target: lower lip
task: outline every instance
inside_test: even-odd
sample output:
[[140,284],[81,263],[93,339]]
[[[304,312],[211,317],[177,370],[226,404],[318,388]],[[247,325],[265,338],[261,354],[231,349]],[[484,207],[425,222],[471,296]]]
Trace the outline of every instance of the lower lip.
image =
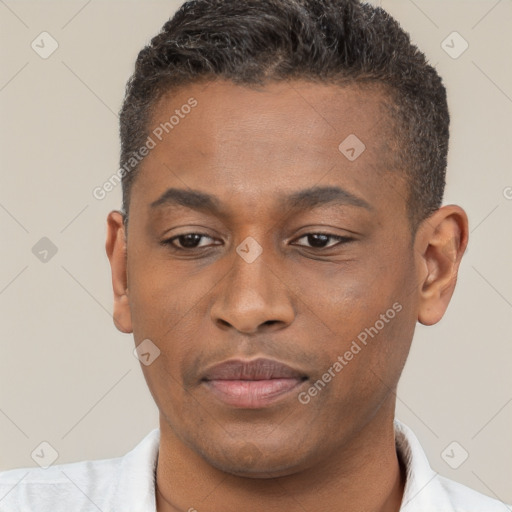
[[210,389],[212,393],[224,403],[235,407],[252,409],[261,408],[270,405],[290,394],[302,384],[304,380],[292,378],[276,379],[247,381],[249,380],[217,380],[205,381],[206,386]]

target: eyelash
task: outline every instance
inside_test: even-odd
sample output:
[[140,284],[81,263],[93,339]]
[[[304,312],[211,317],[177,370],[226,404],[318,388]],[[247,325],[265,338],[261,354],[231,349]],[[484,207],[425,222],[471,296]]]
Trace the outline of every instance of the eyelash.
[[[300,245],[301,247],[305,247],[311,249],[316,249],[320,251],[329,249],[336,246],[353,241],[354,239],[350,237],[330,234],[321,232],[311,232],[303,235],[296,239],[297,240],[314,235],[319,235],[327,237],[330,239],[339,241],[338,243],[325,247],[315,247]],[[207,247],[209,246],[203,246],[188,248],[177,247],[173,242],[178,239],[190,235],[196,235],[205,238],[209,238],[213,240],[213,238],[203,233],[190,232],[192,233],[184,233],[162,241],[161,244],[169,247],[174,250],[179,251],[189,252]],[[213,245],[219,245],[218,243]]]

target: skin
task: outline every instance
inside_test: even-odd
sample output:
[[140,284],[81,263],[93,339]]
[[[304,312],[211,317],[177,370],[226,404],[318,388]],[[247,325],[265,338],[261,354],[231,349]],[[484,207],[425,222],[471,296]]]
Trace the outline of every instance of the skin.
[[[108,214],[107,253],[111,264],[114,295],[114,323],[121,332],[133,333],[136,346],[148,337],[162,351],[159,357],[142,371],[160,412],[161,441],[157,469],[157,511],[323,511],[338,510],[387,512],[399,510],[405,479],[395,450],[393,426],[396,387],[410,348],[416,322],[432,325],[442,318],[453,292],[459,264],[468,240],[467,216],[458,205],[443,206],[420,224],[413,237],[406,208],[407,185],[393,158],[392,120],[383,108],[386,93],[375,87],[365,89],[296,81],[248,88],[221,81],[189,85],[163,97],[155,107],[151,127],[157,126],[193,96],[199,103],[145,158],[133,186],[127,232],[120,211]],[[285,399],[262,409],[231,408],[214,397],[201,382],[201,374],[211,365],[234,358],[250,360],[258,357],[274,358],[305,373],[309,378]],[[298,401],[298,392],[308,390],[351,345],[360,332],[374,324],[396,302],[403,308],[308,404]],[[286,196],[313,187],[340,187],[368,206],[339,201],[292,209],[285,202]],[[150,207],[170,187],[214,195],[221,209],[215,213],[173,204]],[[351,163],[337,147],[351,133],[365,143],[367,149]],[[262,255],[249,264],[235,250],[250,235],[261,245]],[[186,239],[174,239],[177,250],[160,242],[187,233],[205,234],[194,246],[180,250]],[[307,237],[315,232],[350,238],[346,239]]]

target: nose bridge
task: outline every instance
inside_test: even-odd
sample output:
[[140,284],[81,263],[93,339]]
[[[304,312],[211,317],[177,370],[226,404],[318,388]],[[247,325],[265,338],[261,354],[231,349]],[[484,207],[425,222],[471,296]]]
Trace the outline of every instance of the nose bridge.
[[270,291],[274,286],[270,281],[276,278],[273,272],[269,268],[271,264],[267,263],[268,257],[265,260],[261,254],[253,259],[245,259],[241,252],[246,251],[249,256],[254,249],[249,244],[245,243],[240,245],[237,249],[237,255],[234,261],[232,273],[233,278],[229,296],[234,297],[238,294],[245,296],[259,297],[267,302],[270,297]]
[[246,332],[254,332],[261,325],[265,323],[281,323],[288,324],[293,320],[294,312],[290,297],[284,284],[278,277],[277,258],[270,258],[270,249],[265,249],[265,258],[263,254],[263,248],[254,240],[249,237],[237,247],[232,269],[224,282],[223,286],[212,307],[212,320],[223,325],[229,324],[238,330]]

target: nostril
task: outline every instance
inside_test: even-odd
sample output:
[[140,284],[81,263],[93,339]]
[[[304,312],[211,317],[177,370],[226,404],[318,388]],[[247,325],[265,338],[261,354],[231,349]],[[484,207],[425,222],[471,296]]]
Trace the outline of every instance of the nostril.
[[263,325],[272,325],[279,322],[278,320],[268,320],[263,323]]
[[229,322],[221,318],[218,318],[216,321],[217,325],[221,328],[229,328],[234,327]]

